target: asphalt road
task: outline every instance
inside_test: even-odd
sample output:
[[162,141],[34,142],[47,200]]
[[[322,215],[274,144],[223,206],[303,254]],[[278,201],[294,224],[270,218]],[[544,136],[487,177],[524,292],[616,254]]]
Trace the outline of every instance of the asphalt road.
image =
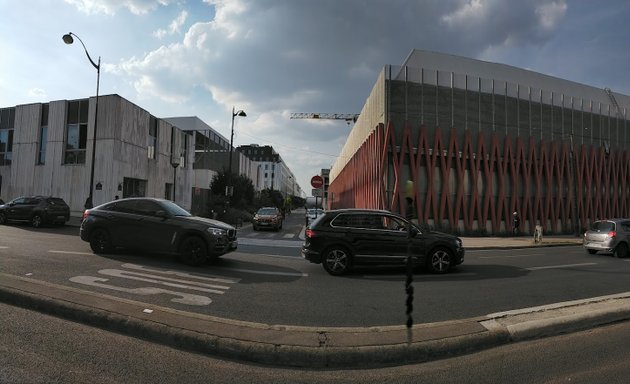
[[36,383],[218,383],[327,383],[455,383],[459,384],[476,383],[604,383],[608,384],[627,383],[630,376],[630,364],[627,357],[630,353],[630,321],[582,332],[503,346],[469,355],[421,364],[361,370],[315,370],[266,367],[233,362],[187,352],[106,331],[0,303],[0,375],[0,382],[9,384]]
[[[400,267],[381,270],[363,269],[343,277],[330,277],[320,265],[310,264],[299,257],[300,235],[304,216],[292,214],[281,232],[254,232],[248,227],[239,230],[241,244],[238,251],[225,256],[217,263],[198,268],[184,266],[171,257],[122,253],[106,256],[94,255],[87,244],[78,238],[78,228],[70,227],[35,229],[22,225],[0,226],[0,254],[3,272],[171,308],[233,319],[264,323],[315,326],[368,326],[405,324],[405,310],[404,271]],[[413,318],[416,324],[480,316],[490,313],[629,291],[630,259],[618,259],[603,255],[588,255],[579,247],[561,247],[509,250],[468,250],[465,263],[452,274],[439,276],[420,272],[414,277],[415,295]]]

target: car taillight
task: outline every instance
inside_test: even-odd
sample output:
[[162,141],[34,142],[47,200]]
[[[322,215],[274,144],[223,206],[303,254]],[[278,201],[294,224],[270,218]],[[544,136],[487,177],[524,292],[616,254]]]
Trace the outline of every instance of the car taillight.
[[609,232],[608,233],[608,237],[612,237],[610,238],[616,237],[616,231],[611,231]]
[[306,237],[311,238],[315,237],[315,231],[314,231],[311,229],[306,229],[305,233]]
[[82,220],[85,220],[89,215],[89,210],[85,210],[82,216]]

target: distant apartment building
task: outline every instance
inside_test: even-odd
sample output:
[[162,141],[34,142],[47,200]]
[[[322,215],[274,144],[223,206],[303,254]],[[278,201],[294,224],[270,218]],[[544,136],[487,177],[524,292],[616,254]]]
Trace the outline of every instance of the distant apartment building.
[[296,180],[294,175],[286,164],[272,146],[262,146],[255,144],[239,146],[237,150],[252,161],[255,165],[256,171],[252,173],[256,175],[252,180],[258,191],[265,189],[278,190],[285,196],[292,195],[301,196],[301,190]]

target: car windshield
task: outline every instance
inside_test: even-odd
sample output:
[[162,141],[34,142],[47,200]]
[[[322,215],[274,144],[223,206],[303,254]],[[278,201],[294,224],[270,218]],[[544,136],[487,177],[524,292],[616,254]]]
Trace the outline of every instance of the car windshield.
[[256,213],[259,215],[275,215],[277,214],[277,210],[274,208],[263,208],[265,209],[261,209]]
[[595,231],[613,231],[615,227],[614,223],[609,221],[601,221],[593,223],[591,229]]
[[165,200],[160,202],[162,203],[161,204],[170,215],[177,216],[183,216],[185,217],[192,216],[189,212],[179,206],[171,201]]

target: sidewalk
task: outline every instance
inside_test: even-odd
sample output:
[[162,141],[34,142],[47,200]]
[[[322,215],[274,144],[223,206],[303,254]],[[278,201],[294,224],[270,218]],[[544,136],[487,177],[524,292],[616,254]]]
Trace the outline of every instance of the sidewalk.
[[[185,350],[255,363],[308,368],[369,368],[422,362],[469,353],[513,342],[587,329],[597,326],[630,319],[630,292],[626,293],[559,304],[490,314],[475,318],[414,325],[410,333],[405,326],[359,327],[310,327],[264,324],[215,317],[171,309],[23,277],[0,273],[0,297],[1,301]],[[482,238],[463,238],[464,247],[477,249],[527,247],[534,246],[531,237],[486,237]],[[573,237],[552,237],[543,239],[542,246],[574,245],[580,243],[580,239]]]

